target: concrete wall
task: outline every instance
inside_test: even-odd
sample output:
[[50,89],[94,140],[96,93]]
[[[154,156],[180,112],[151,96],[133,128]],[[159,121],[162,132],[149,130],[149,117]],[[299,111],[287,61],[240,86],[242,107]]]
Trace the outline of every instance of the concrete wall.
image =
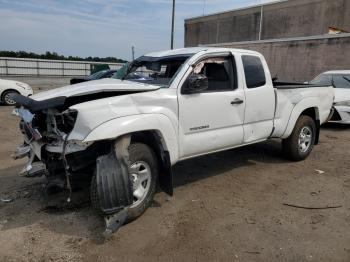
[[308,38],[308,37],[292,40],[286,39],[278,41],[247,42],[243,43],[217,44],[213,46],[249,49],[260,52],[264,55],[270,68],[272,76],[278,76],[279,80],[284,81],[293,81],[302,82],[310,80],[320,73],[330,70],[350,70],[350,34],[343,34],[345,35],[322,37]]
[[[264,5],[263,12],[261,39],[274,39],[281,38],[298,37],[314,35],[322,35],[328,33],[328,27],[336,27],[350,32],[350,0],[291,0],[283,2]],[[185,20],[185,47],[219,43],[258,40],[259,36],[261,7],[256,7],[233,11],[195,18]]]

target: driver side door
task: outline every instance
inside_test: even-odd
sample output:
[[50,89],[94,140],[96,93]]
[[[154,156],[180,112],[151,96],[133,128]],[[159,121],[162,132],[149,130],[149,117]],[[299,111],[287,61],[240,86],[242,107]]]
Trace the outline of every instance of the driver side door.
[[234,57],[231,55],[216,57],[215,56],[201,60],[194,66],[192,74],[204,74],[208,79],[208,88],[197,93],[185,94],[183,91],[188,81],[185,81],[178,95],[179,113],[180,158],[183,159],[199,155],[222,150],[240,145],[243,141],[243,127],[245,98],[243,89],[238,83],[236,65]]

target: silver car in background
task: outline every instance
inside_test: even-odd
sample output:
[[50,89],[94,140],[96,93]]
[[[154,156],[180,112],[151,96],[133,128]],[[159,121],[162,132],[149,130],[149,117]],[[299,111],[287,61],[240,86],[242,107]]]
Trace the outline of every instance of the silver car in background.
[[335,122],[339,123],[350,124],[350,70],[345,70],[341,71],[332,71],[324,72],[308,83],[313,84],[327,84],[325,85],[331,84],[334,86],[335,90],[334,108],[334,112],[329,122]]

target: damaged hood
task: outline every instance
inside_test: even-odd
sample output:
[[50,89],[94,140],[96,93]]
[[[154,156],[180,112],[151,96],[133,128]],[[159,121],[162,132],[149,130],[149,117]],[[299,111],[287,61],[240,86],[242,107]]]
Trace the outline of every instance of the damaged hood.
[[106,79],[96,80],[67,86],[39,93],[31,97],[33,99],[39,101],[50,99],[58,97],[72,97],[88,95],[99,93],[116,92],[134,92],[149,91],[156,90],[160,88],[159,86],[151,85],[135,82],[125,80],[113,79],[108,78]]

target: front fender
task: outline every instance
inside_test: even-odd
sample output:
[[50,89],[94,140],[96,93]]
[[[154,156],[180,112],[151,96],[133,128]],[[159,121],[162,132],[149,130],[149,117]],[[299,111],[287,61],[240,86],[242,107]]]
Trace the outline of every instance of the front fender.
[[319,98],[317,97],[309,97],[311,98],[306,98],[302,100],[302,101],[295,105],[291,113],[287,126],[283,135],[282,136],[283,139],[289,137],[293,131],[293,130],[298,119],[302,113],[303,112],[307,109],[311,108],[315,108],[316,110],[316,120],[320,120],[319,103]]
[[93,129],[86,137],[82,142],[89,142],[101,140],[114,139],[120,136],[131,133],[135,132],[153,130],[157,131],[162,138],[164,147],[170,154],[171,163],[174,164],[178,159],[178,146],[177,135],[176,130],[172,123],[168,117],[162,114],[137,114],[139,115],[134,115],[113,119],[102,124]]

